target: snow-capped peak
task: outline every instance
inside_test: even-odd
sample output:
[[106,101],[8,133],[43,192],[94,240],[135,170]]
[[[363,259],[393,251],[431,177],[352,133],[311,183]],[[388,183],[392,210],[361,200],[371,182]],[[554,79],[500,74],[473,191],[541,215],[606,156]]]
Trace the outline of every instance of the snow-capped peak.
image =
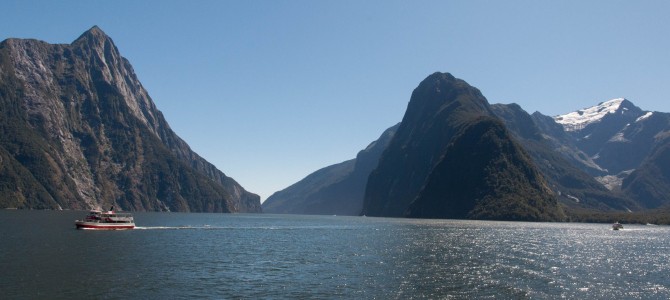
[[618,110],[625,99],[623,98],[619,98],[606,101],[601,103],[596,106],[591,107],[566,114],[553,117],[555,121],[563,126],[566,131],[576,131],[581,129],[592,123],[599,122],[606,114],[614,113]]

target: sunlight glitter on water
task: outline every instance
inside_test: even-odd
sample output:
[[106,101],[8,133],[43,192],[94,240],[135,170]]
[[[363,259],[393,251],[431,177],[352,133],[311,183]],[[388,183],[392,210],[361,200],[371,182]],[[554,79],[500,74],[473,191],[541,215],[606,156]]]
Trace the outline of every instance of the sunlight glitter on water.
[[[626,225],[626,231],[612,231],[608,224],[530,223],[392,219],[320,216],[180,214],[136,213],[137,231],[83,233],[72,228],[69,212],[0,212],[1,223],[0,266],[9,276],[0,281],[0,290],[17,298],[33,298],[56,294],[72,298],[102,298],[110,292],[121,298],[259,298],[354,298],[358,299],[453,298],[554,299],[669,298],[670,240],[667,227]],[[110,277],[94,270],[111,269],[128,276]]]

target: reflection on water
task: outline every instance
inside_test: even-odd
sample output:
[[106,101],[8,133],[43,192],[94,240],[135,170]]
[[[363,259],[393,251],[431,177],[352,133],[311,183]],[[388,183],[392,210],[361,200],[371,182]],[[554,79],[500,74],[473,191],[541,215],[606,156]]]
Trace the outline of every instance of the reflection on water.
[[608,224],[572,224],[390,219],[355,217],[157,213],[135,213],[137,230],[121,231],[75,231],[73,222],[82,212],[0,211],[0,269],[0,290],[9,298],[127,298],[369,298],[540,298],[600,299],[623,298],[669,298],[670,294],[668,226],[626,226],[624,230],[614,232]]

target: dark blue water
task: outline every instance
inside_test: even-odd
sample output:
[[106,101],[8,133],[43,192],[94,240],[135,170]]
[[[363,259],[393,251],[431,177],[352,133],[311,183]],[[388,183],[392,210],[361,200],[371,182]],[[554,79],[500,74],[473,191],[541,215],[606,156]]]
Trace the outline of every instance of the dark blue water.
[[670,299],[670,248],[669,227],[629,225],[623,231],[613,231],[607,224],[573,224],[390,219],[357,217],[152,213],[135,213],[138,229],[130,231],[77,231],[72,223],[85,212],[27,211],[0,211],[0,298],[135,299],[226,298],[286,298],[405,299],[409,298],[586,299]]

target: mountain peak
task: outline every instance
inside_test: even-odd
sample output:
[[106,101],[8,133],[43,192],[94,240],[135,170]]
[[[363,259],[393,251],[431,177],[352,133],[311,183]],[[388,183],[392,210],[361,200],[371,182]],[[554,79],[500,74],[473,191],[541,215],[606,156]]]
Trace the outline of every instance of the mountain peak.
[[412,93],[405,116],[406,118],[419,120],[424,116],[435,116],[435,112],[449,114],[456,112],[456,118],[460,120],[462,116],[466,118],[472,115],[491,114],[488,102],[478,89],[470,85],[463,80],[455,77],[449,73],[435,72],[424,79]]
[[96,33],[96,34],[100,33],[104,34],[104,33],[100,27],[96,25],[94,25],[94,26],[90,28],[87,32]]
[[[0,134],[13,137],[0,139],[0,178],[13,184],[0,184],[0,207],[68,209],[85,209],[113,205],[128,210],[235,212],[261,212],[260,199],[190,149],[187,143],[174,133],[135,75],[130,62],[121,56],[111,39],[98,26],[92,26],[70,45],[59,44],[55,45],[35,40],[14,40],[15,45],[0,48],[0,107]],[[21,149],[9,153],[6,149]],[[18,159],[13,152],[21,153]]]
[[83,40],[94,41],[100,41],[111,40],[107,34],[99,27],[95,25],[85,32],[74,41],[73,44]]
[[584,128],[590,124],[598,122],[609,114],[623,114],[629,111],[642,111],[626,98],[617,98],[600,103],[597,105],[572,112],[562,115],[555,116],[554,119],[557,123],[562,125],[566,131],[577,131]]

